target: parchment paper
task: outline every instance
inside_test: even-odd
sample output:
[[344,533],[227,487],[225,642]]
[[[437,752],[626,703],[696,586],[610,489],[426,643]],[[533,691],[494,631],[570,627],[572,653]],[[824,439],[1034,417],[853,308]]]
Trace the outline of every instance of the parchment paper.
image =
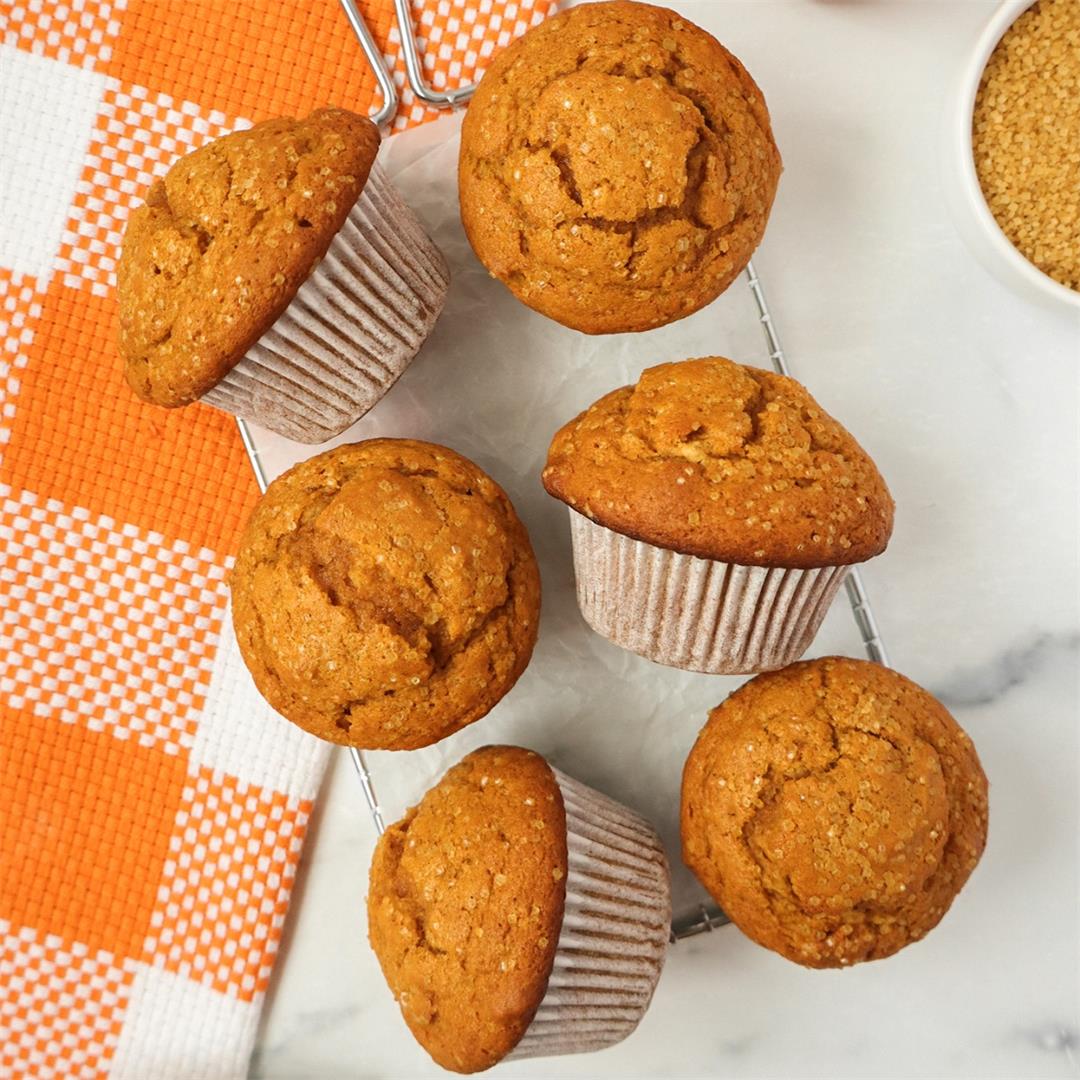
[[[474,460],[505,488],[529,531],[541,568],[543,592],[540,636],[531,664],[515,688],[488,716],[433,747],[414,752],[370,752],[367,757],[387,822],[395,820],[454,763],[477,746],[499,742],[523,745],[539,751],[559,768],[645,814],[661,832],[672,865],[676,917],[706,898],[680,861],[678,828],[679,792],[683,762],[709,711],[743,681],[664,668],[613,646],[586,626],[576,606],[567,508],[544,492],[539,477],[552,434],[564,423],[609,390],[634,381],[643,368],[662,362],[716,354],[767,368],[768,357],[753,301],[743,277],[708,308],[671,326],[640,334],[590,337],[562,327],[524,307],[477,263],[459,221],[456,185],[459,118],[449,117],[390,139],[379,158],[448,259],[453,277],[447,305],[430,339],[406,373],[378,406],[333,444],[380,436],[412,437],[445,444]],[[842,590],[808,655],[862,654],[860,641]],[[318,452],[256,428],[255,441],[271,476]],[[859,435],[858,418],[839,417]],[[798,356],[788,357],[798,377]]]

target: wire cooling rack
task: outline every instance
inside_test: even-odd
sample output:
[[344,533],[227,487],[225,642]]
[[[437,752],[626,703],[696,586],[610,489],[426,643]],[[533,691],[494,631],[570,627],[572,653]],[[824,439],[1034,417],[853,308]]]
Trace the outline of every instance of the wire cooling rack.
[[[421,53],[412,18],[410,0],[393,0],[409,87],[417,99],[432,107],[451,108],[466,104],[476,88],[476,83],[445,90],[435,90],[424,79]],[[340,0],[346,16],[375,75],[383,102],[370,118],[381,127],[389,125],[398,110],[399,96],[384,57],[354,0]],[[889,660],[859,569],[853,566],[845,577],[846,595],[866,653],[870,660],[888,666]],[[745,269],[746,283],[752,293],[767,346],[769,360],[777,373],[790,376],[791,372],[767,303],[763,285],[751,261]],[[686,912],[677,914],[673,920],[671,938],[676,941],[714,930],[730,921],[719,908],[710,904],[701,904]],[[385,830],[385,822],[368,765],[361,749],[349,748],[349,753],[357,773],[375,827],[380,836]],[[265,492],[268,482],[258,449],[244,420],[237,417],[237,424],[260,490]]]

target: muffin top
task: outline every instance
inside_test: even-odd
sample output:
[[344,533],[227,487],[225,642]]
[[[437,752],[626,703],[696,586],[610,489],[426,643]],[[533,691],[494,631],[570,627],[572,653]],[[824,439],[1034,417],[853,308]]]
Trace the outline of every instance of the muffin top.
[[150,189],[145,204],[135,209],[127,225],[118,272],[119,344],[128,383],[140,398],[170,408],[191,403],[221,380],[285,309],[327,249],[363,189],[380,143],[378,128],[367,118],[342,109],[327,107],[301,120],[278,118],[223,137],[179,159]]
[[501,53],[486,72],[464,119],[459,166],[461,211],[466,233],[480,261],[530,307],[568,326],[591,334],[643,330],[689,315],[715,298],[739,274],[763,235],[781,169],[763,96],[740,62],[707,33],[669,9],[619,0],[575,7],[540,24]]
[[255,509],[243,535],[231,581],[233,619],[241,652],[259,690],[279,713],[321,738],[362,748],[409,749],[431,744],[486,714],[513,685],[529,661],[537,633],[540,597],[539,573],[526,531],[502,489],[474,464],[448,448],[412,440],[378,439],[335,448],[297,465],[272,483]]
[[878,469],[849,433],[821,409],[804,387],[795,380],[717,357],[658,365],[643,372],[637,384],[609,393],[561,429],[553,438],[542,480],[548,492],[605,527],[645,542],[691,555],[749,565],[805,568],[856,563],[882,552],[892,531],[893,502]]
[[435,1061],[445,1068],[465,1073],[487,1069],[509,1053],[525,1033],[545,993],[562,924],[568,859],[564,804],[552,771],[541,757],[528,750],[506,746],[481,748],[466,757],[379,839],[371,866],[368,902],[369,940],[410,1030]]
[[908,679],[871,662],[834,657],[798,663],[749,681],[712,712],[685,765],[681,823],[684,860],[730,917],[752,940],[808,967],[837,967],[888,956],[922,937],[938,923],[980,859],[987,835],[987,782],[970,739],[940,703]]

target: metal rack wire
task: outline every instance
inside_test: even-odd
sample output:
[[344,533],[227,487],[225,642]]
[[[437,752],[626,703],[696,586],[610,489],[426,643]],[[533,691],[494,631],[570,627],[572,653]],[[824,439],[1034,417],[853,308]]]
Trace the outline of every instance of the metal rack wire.
[[[452,108],[465,104],[476,89],[475,83],[443,91],[434,90],[424,79],[422,59],[413,21],[409,0],[393,0],[409,87],[417,99],[433,107]],[[354,0],[340,0],[346,16],[373,71],[382,97],[382,104],[370,117],[380,127],[388,125],[397,113],[399,96],[386,62]],[[853,566],[845,578],[845,591],[867,656],[873,661],[888,666],[889,660],[859,569]],[[755,302],[766,343],[769,361],[778,373],[789,376],[791,372],[767,303],[763,286],[751,260],[744,274]],[[673,942],[711,931],[730,922],[718,907],[705,903],[673,920],[671,938]],[[349,747],[349,753],[357,774],[375,827],[380,836],[385,830],[385,822],[368,765],[361,750]],[[237,424],[260,490],[265,492],[268,482],[258,449],[244,420],[237,417]]]

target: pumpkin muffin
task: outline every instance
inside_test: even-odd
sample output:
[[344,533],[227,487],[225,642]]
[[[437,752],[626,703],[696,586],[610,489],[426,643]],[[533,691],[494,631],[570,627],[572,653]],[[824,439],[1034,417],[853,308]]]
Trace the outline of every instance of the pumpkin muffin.
[[882,552],[892,531],[893,502],[876,467],[852,436],[793,379],[717,357],[657,365],[644,371],[636,385],[612,391],[562,428],[553,439],[542,479],[547,491],[570,506],[579,605],[589,625],[615,643],[663,664],[714,673],[736,674],[778,668],[798,658],[809,645],[849,567]]
[[416,1039],[441,1067],[464,1073],[481,1071],[503,1060],[600,1049],[626,1038],[645,1014],[661,971],[669,935],[670,899],[667,863],[656,832],[639,816],[549,766],[539,755],[515,746],[481,748],[466,757],[380,838],[372,861],[368,901],[369,939],[404,1018]]
[[152,187],[127,224],[118,272],[119,345],[129,386],[146,402],[173,408],[202,400],[301,441],[321,442],[347,427],[375,403],[408,365],[437,319],[446,294],[448,275],[444,260],[375,163],[381,137],[371,120],[343,109],[326,108],[300,120],[278,118],[223,137],[179,159]]
[[461,216],[477,258],[525,304],[565,325],[592,334],[647,330],[691,314],[717,297],[745,267],[764,232],[781,169],[764,98],[742,64],[713,37],[673,11],[627,0],[578,6],[543,22],[503,51],[487,69],[463,122],[459,168]]
[[935,928],[979,861],[987,839],[987,782],[970,739],[941,704],[905,677],[871,662],[834,657],[801,663],[752,679],[712,712],[687,761],[683,778],[681,823],[684,860],[739,928],[761,945],[809,968],[838,967],[889,956]]
[[338,447],[299,464],[273,482],[256,507],[243,534],[231,580],[233,620],[241,652],[260,692],[280,714],[324,740],[368,749],[409,749],[429,745],[485,715],[512,687],[529,662],[537,634],[540,599],[539,573],[526,531],[502,489],[473,463],[446,447],[411,440],[377,439]]

